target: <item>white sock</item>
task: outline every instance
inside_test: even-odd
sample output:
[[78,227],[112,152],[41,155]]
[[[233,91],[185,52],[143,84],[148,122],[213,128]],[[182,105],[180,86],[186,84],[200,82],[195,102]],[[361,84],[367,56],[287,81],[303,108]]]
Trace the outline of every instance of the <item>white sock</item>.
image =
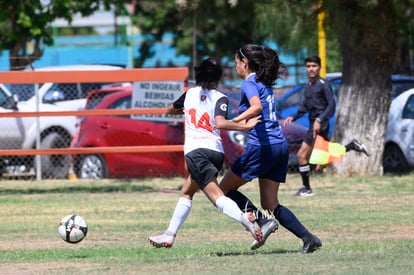
[[225,196],[220,196],[216,201],[216,207],[223,213],[234,220],[240,223],[242,222],[241,216],[243,212],[239,209],[238,205],[232,200],[229,198]]
[[177,203],[171,219],[170,222],[168,229],[167,228],[168,233],[177,234],[178,231],[181,226],[185,221],[191,210],[192,206],[192,200],[187,199],[182,197],[180,197],[178,202]]

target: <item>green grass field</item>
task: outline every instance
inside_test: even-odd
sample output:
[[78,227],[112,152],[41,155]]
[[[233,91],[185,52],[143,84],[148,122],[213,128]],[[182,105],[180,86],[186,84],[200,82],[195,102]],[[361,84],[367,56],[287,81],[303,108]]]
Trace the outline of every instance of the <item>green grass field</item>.
[[[315,253],[304,255],[298,253],[302,246],[302,242],[282,227],[270,236],[265,245],[255,252],[249,249],[253,237],[241,226],[222,214],[200,193],[195,196],[192,212],[180,231],[172,249],[155,249],[145,239],[150,235],[159,233],[166,229],[177,200],[183,179],[155,179],[124,181],[0,181],[0,274],[118,274],[201,273],[252,274],[256,273],[277,274],[414,274],[414,174],[399,176],[341,178],[333,176],[313,175],[311,179],[316,196],[308,198],[299,198],[290,196],[300,187],[299,175],[289,174],[287,184],[281,186],[280,201],[294,212],[306,227],[321,238],[324,246]],[[79,244],[69,244],[61,240],[57,232],[58,222],[65,216],[74,213],[79,214],[87,220],[89,228],[88,236]],[[257,181],[253,181],[240,189],[258,203]]]

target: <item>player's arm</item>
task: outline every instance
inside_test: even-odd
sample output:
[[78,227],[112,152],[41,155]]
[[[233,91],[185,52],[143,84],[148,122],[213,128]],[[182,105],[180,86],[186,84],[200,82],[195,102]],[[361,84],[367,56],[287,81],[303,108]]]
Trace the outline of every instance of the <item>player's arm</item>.
[[187,93],[185,92],[175,101],[167,107],[166,112],[166,114],[179,115],[183,114],[184,103],[186,96]]
[[304,114],[308,112],[307,105],[306,106],[306,101],[304,100],[301,104],[296,114],[292,116],[291,115],[291,120],[294,121],[299,118],[303,116]]
[[283,124],[285,127],[288,124],[292,123],[292,122],[301,117],[306,113],[308,112],[307,105],[305,100],[303,100],[300,105],[298,110],[297,113],[292,116],[287,117],[284,121]]
[[287,117],[283,122],[283,125],[286,126],[286,125],[291,123],[305,114],[307,112],[304,112],[300,107],[298,111],[295,115]]
[[242,86],[242,92],[244,92],[249,101],[249,105],[250,105],[246,110],[233,119],[236,122],[244,121],[255,117],[261,114],[263,110],[263,107],[261,102],[260,97],[256,84],[249,82],[245,82]]
[[322,113],[318,118],[320,122],[323,122],[329,120],[333,115],[335,111],[335,101],[333,95],[333,93],[329,86],[327,84],[323,86],[323,91],[325,99],[328,104],[325,109]]
[[228,98],[226,97],[221,97],[217,102],[215,110],[215,128],[217,129],[230,130],[247,130],[253,127],[259,122],[260,122],[260,116],[257,116],[252,118],[248,120],[244,120],[237,122],[233,120],[228,120],[227,118]]
[[245,121],[258,116],[262,111],[263,109],[259,96],[254,96],[250,98],[249,97],[249,102],[250,106],[247,110],[240,114],[232,120],[235,122],[238,122]]

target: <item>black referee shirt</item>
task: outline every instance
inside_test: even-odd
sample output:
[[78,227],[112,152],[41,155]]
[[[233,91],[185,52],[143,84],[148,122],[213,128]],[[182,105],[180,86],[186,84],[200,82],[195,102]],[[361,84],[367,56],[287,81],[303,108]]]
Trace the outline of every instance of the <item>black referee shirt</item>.
[[330,119],[333,115],[335,111],[335,102],[332,91],[328,82],[324,79],[319,77],[312,83],[308,82],[305,86],[304,93],[304,100],[301,105],[297,113],[294,117],[295,120],[309,111],[309,119],[312,125],[313,121],[318,118],[322,121],[320,122],[325,122]]

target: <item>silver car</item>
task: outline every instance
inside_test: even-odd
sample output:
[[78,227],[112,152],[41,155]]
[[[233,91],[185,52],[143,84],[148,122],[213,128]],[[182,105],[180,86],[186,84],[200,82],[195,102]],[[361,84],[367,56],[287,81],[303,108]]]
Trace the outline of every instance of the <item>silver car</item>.
[[[0,118],[2,113],[18,112],[55,111],[80,110],[85,106],[87,92],[93,89],[100,88],[111,83],[53,83],[49,82],[40,84],[37,91],[35,84],[0,84]],[[2,117],[0,121],[0,149],[12,150],[23,149],[33,149],[37,147],[37,134],[40,138],[40,148],[65,148],[69,146],[76,128],[77,118],[73,116],[54,116],[44,117]],[[33,175],[36,167],[35,157],[31,156],[0,156],[0,174],[13,176],[26,175]],[[41,155],[40,160],[42,178],[68,178],[70,162],[68,155]],[[35,71],[87,71],[120,70],[124,67],[108,65],[96,65],[71,65],[40,68]]]
[[414,89],[410,89],[397,96],[392,102],[390,109],[385,143],[385,147],[383,159],[384,172],[405,172],[414,168]]

